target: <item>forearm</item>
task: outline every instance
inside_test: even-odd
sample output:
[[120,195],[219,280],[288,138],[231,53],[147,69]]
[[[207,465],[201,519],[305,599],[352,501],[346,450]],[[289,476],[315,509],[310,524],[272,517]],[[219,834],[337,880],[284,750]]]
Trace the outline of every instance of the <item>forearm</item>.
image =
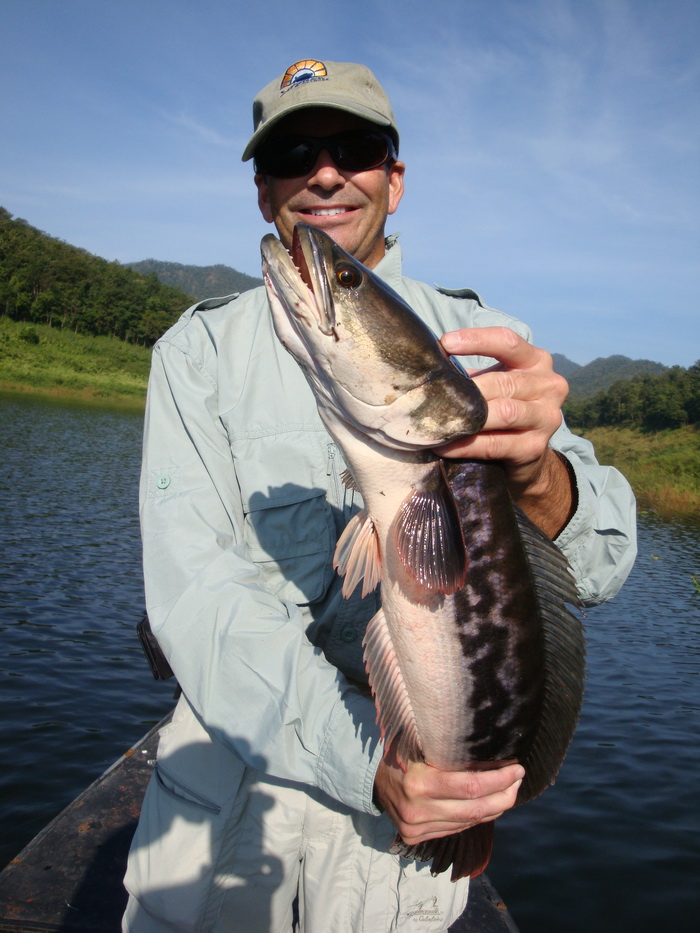
[[526,484],[511,481],[509,485],[514,501],[539,528],[552,539],[556,538],[568,523],[576,509],[578,496],[573,472],[564,457],[552,449],[548,448],[534,477]]

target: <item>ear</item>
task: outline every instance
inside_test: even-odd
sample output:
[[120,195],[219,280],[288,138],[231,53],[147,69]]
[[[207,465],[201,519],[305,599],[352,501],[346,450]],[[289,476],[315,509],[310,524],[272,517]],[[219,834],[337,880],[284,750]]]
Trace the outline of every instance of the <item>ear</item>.
[[389,191],[388,214],[393,214],[396,210],[403,195],[404,189],[404,182],[405,164],[399,161],[395,161],[389,168],[389,176],[388,180],[389,186]]
[[258,191],[258,206],[265,221],[269,223],[273,223],[273,214],[270,206],[268,186],[266,176],[258,173],[253,177]]

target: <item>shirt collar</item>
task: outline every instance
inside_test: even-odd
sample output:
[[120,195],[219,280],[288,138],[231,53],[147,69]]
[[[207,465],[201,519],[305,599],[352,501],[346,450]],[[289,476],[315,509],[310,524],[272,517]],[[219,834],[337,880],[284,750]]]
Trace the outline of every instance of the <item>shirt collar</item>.
[[385,241],[385,246],[386,250],[384,256],[373,270],[380,278],[396,291],[400,290],[402,282],[402,251],[398,241],[399,234],[390,234]]

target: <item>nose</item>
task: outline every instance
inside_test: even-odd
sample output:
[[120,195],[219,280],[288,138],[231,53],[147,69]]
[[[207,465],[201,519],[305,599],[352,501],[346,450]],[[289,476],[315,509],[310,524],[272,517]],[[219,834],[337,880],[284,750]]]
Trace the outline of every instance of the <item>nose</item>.
[[317,186],[326,190],[330,190],[345,183],[345,178],[336,165],[330,153],[323,148],[320,152],[308,178],[307,184],[310,186]]

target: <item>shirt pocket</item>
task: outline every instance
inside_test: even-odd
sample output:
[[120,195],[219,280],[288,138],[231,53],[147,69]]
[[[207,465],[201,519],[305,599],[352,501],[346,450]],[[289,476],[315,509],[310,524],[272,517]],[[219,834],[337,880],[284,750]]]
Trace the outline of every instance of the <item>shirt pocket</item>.
[[241,493],[244,517],[243,540],[248,558],[262,570],[267,587],[276,597],[304,605],[323,599],[333,579],[332,557],[335,541],[335,524],[331,507],[327,500],[327,435],[318,431],[291,430],[262,436],[237,438],[231,442]]

